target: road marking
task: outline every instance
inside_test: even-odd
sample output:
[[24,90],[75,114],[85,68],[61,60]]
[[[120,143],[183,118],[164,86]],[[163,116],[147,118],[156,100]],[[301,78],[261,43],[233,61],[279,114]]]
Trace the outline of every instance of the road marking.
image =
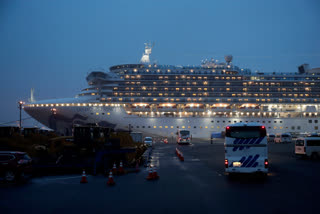
[[[52,181],[61,180],[75,179],[76,178],[80,179],[83,176],[81,175],[79,176],[67,177],[51,178],[40,178],[32,179],[32,183],[44,183]],[[88,174],[86,177],[90,177]]]
[[[48,181],[55,180],[64,180],[69,179],[80,178],[83,176],[79,175],[81,176],[67,177],[57,178],[47,179]],[[89,177],[89,175],[85,176],[88,177]]]

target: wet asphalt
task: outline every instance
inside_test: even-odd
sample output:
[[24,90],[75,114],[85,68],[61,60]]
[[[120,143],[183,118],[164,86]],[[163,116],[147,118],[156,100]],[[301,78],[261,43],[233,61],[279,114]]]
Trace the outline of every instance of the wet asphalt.
[[184,155],[185,161],[180,161],[175,153],[176,144],[172,142],[168,144],[156,143],[152,153],[151,165],[156,166],[160,179],[153,181],[147,181],[148,169],[140,166],[140,173],[131,173],[121,176],[114,176],[116,185],[112,187],[106,185],[108,178],[102,175],[93,176],[87,175],[88,184],[80,184],[81,175],[65,175],[37,177],[22,185],[0,184],[0,213],[113,213],[220,213],[277,213],[281,214],[290,213],[318,213],[317,201],[320,195],[320,161],[302,160],[295,157],[293,153],[293,144],[270,144],[269,149],[270,171],[266,179],[259,176],[240,176],[230,179],[224,172],[224,149],[222,140],[217,140],[212,144],[208,141],[194,141],[191,145],[178,146]]

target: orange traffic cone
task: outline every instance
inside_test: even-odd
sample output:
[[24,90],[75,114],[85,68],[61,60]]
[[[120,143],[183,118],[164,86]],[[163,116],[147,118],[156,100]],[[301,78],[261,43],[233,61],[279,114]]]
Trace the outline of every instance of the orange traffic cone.
[[153,180],[153,171],[151,166],[150,165],[149,172],[149,173],[146,179],[149,180]]
[[112,170],[110,170],[109,177],[107,183],[107,185],[111,186],[115,185],[114,178],[113,180]]
[[184,157],[182,151],[180,155],[180,160],[183,161],[184,161]]
[[120,164],[118,172],[120,175],[124,174],[123,164],[121,160],[120,163]]
[[117,163],[114,163],[112,171],[115,175],[117,173],[117,169],[116,164]]
[[80,183],[88,183],[86,176],[85,170],[83,170],[82,177]]
[[180,150],[177,150],[177,155],[180,159],[181,156],[181,154]]
[[156,168],[154,165],[153,172],[153,179],[159,179],[159,175],[157,173]]

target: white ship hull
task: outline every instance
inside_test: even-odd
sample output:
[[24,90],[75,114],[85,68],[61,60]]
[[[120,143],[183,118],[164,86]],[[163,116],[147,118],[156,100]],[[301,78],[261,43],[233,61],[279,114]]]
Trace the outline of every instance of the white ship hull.
[[[79,107],[77,103],[75,106],[66,106],[54,107],[55,111],[53,114],[52,107],[39,104],[38,108],[25,106],[25,111],[41,123],[55,130],[60,134],[71,135],[73,125],[80,124],[96,123],[102,126],[106,126],[122,130],[129,130],[129,123],[131,131],[143,132],[145,135],[154,136],[171,137],[175,138],[178,129],[185,129],[190,130],[193,138],[209,139],[212,132],[222,132],[228,124],[239,122],[258,122],[265,125],[268,133],[304,132],[318,132],[318,125],[319,117],[298,117],[294,118],[260,117],[247,117],[199,116],[195,117],[171,116],[155,116],[147,115],[142,112],[141,116],[135,115],[129,115],[123,106],[119,104],[105,106],[105,104],[98,104],[95,106],[83,106],[83,102]],[[49,103],[44,101],[44,103]]]

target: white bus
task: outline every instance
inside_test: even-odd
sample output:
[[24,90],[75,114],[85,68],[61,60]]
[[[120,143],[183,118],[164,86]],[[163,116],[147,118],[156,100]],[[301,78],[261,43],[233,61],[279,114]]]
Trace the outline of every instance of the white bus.
[[188,130],[178,130],[177,135],[177,143],[180,144],[190,144],[191,140],[191,138],[190,131]]
[[236,123],[226,127],[225,148],[225,171],[229,173],[230,176],[233,173],[248,173],[261,172],[266,175],[268,172],[268,168],[269,164],[268,159],[268,146],[266,130],[265,126],[258,123]]
[[299,138],[296,140],[295,147],[295,152],[296,156],[307,157],[311,157],[311,159],[315,159],[320,157],[320,137],[308,137],[304,138]]

